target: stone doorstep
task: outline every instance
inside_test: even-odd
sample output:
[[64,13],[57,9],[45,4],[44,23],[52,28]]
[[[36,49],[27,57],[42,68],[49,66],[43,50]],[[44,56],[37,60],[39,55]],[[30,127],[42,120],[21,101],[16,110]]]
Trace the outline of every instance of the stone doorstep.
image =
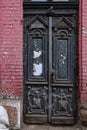
[[23,123],[22,125],[22,129],[20,130],[83,130],[81,129],[80,129],[78,125],[72,126],[68,125],[70,126],[58,126],[44,125],[30,125]]

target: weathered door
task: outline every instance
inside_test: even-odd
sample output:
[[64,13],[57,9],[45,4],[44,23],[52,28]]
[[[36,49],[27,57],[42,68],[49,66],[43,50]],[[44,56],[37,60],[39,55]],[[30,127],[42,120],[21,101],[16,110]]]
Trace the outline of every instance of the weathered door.
[[77,25],[77,12],[76,10],[69,12],[69,10],[65,12],[65,10],[60,12],[59,14],[59,10],[53,11],[53,7],[51,7],[45,12],[41,14],[40,13],[37,8],[37,11],[34,10],[36,9],[30,10],[30,14],[26,13],[24,16],[24,121],[27,123],[43,123],[64,124],[72,124],[75,122],[76,108],[76,103],[77,97],[76,99],[77,87],[77,68],[76,70],[77,62],[77,33],[76,29]]

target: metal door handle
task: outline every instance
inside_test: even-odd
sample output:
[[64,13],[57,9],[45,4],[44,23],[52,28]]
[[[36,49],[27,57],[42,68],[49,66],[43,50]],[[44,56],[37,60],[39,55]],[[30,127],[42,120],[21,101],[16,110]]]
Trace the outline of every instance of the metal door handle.
[[51,72],[51,82],[54,81],[55,75],[55,71],[53,69]]

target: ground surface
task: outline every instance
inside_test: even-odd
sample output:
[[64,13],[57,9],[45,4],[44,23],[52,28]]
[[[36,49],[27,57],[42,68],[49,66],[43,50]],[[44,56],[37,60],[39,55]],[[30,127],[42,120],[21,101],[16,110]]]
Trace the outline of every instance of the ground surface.
[[82,128],[77,125],[73,126],[57,126],[43,125],[31,125],[27,124],[29,125],[23,123],[22,126],[21,130],[87,130],[87,128],[85,127]]

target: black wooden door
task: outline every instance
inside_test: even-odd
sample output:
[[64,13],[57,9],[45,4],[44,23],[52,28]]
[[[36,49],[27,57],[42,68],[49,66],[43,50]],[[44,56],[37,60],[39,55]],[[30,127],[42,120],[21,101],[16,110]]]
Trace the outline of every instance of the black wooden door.
[[64,124],[72,124],[75,122],[76,108],[76,98],[77,88],[76,84],[77,80],[76,75],[77,69],[76,71],[77,55],[77,46],[76,25],[76,15],[67,14],[54,15],[49,13],[47,14],[38,14],[26,15],[24,18],[24,121],[27,123],[43,123]]

